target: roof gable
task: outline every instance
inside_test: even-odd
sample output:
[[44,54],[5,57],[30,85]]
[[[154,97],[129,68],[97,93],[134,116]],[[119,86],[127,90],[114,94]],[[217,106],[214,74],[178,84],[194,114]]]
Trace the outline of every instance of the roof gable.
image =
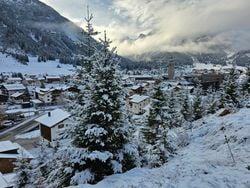
[[70,117],[70,114],[67,112],[61,109],[56,109],[50,112],[50,117],[47,112],[46,114],[40,117],[35,120],[36,121],[46,126],[51,128],[55,126],[57,124],[65,120]]

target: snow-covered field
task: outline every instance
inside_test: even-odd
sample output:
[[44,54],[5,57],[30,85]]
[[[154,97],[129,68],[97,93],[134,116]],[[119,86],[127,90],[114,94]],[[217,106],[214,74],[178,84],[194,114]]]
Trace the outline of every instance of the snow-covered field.
[[[235,188],[250,188],[250,168],[250,154],[250,109],[241,109],[239,112],[222,117],[220,117],[213,115],[207,117],[194,123],[193,128],[187,131],[190,137],[190,144],[187,146],[179,150],[177,155],[164,166],[156,169],[148,169],[142,168],[134,169],[123,174],[113,175],[104,179],[104,180],[95,185],[82,185],[77,187],[82,188],[104,188],[108,187],[117,188],[156,188],[160,187],[169,188]],[[225,126],[225,133],[229,139],[229,143],[236,163],[233,163],[228,147],[225,141],[224,132],[220,129]]]
[[[28,65],[24,65],[18,62],[17,60],[10,56],[6,56],[6,54],[4,54],[0,53],[0,73],[3,72],[19,72],[23,74],[33,74],[40,75],[38,74],[58,75],[70,75],[74,73],[74,67],[71,65],[65,64],[61,64],[60,65],[59,60],[54,61],[40,62],[40,63],[37,61],[37,57],[29,57],[29,61]],[[61,68],[57,68],[58,63],[59,64]]]

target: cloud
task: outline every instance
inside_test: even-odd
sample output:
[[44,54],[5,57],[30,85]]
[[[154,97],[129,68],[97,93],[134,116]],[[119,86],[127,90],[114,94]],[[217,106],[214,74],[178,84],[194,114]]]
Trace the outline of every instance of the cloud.
[[[139,54],[147,52],[160,51],[193,52],[191,53],[209,52],[219,46],[227,46],[234,50],[240,50],[250,48],[250,43],[246,42],[250,40],[250,23],[249,21],[250,13],[249,9],[250,5],[250,0],[239,0],[235,1],[229,0],[142,0],[138,1],[132,0],[107,0],[103,1],[99,0],[86,1],[78,0],[42,0],[58,9],[59,12],[75,21],[79,21],[85,14],[83,8],[88,2],[94,11],[97,29],[102,30],[106,29],[114,43],[118,48],[118,52],[123,55]],[[134,40],[142,33],[147,35],[145,38]]]

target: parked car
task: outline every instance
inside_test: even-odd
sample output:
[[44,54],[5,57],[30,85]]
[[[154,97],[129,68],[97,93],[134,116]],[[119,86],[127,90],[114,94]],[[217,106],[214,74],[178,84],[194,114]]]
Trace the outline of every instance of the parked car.
[[3,124],[1,125],[6,126],[10,126],[14,125],[14,122],[10,120],[7,120],[1,123]]

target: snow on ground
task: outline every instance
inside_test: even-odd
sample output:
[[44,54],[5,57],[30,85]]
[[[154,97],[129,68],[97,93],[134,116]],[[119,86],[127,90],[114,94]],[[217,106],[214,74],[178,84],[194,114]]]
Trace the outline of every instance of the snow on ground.
[[[24,65],[20,63],[15,59],[12,57],[5,54],[0,53],[0,72],[19,72],[23,74],[33,74],[40,75],[38,74],[58,75],[70,75],[74,73],[74,68],[72,65],[66,64],[60,64],[58,60],[54,61],[40,62],[40,64],[37,60],[37,57],[29,57],[29,61],[28,65]],[[57,68],[57,64],[58,66],[59,64],[61,68]]]
[[32,131],[24,134],[18,135],[14,138],[18,139],[31,139],[36,138],[40,136],[40,130],[34,130],[36,131]]
[[[187,146],[179,150],[177,155],[164,166],[156,169],[151,169],[141,168],[133,169],[123,174],[113,175],[106,178],[102,181],[95,185],[82,185],[77,187],[82,188],[101,188],[105,187],[120,188],[130,188],[134,187],[141,188],[156,188],[160,187],[169,188],[221,188],[227,187],[234,188],[250,188],[250,170],[246,168],[250,165],[250,109],[241,109],[239,112],[222,117],[218,117],[214,115],[209,116],[201,120],[194,122],[192,130],[187,131],[190,137],[190,144]],[[229,143],[236,162],[236,164],[234,164],[227,145],[225,142],[224,132],[220,129],[225,126],[225,133],[229,139]]]

